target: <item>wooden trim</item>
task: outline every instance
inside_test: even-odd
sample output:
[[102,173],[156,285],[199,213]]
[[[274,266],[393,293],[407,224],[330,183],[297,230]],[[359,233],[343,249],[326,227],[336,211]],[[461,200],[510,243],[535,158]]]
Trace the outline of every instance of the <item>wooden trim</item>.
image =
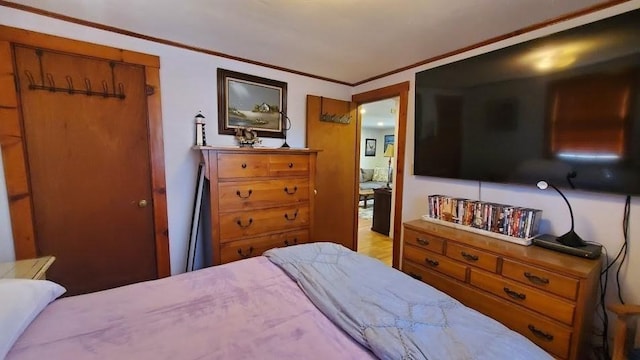
[[77,53],[80,48],[83,55],[116,61],[147,66],[160,67],[160,62],[159,57],[132,51],[114,48],[56,36],[16,28],[0,25],[0,40],[8,41],[12,43],[45,48],[55,51],[70,53]]
[[[355,103],[352,98],[350,105],[352,111],[355,110],[355,114],[351,113],[352,118],[356,119],[356,137],[354,147],[354,152],[357,160],[354,164],[355,168],[354,169],[355,178],[359,178],[360,170],[361,149],[362,133],[362,117],[360,111],[361,104]],[[359,209],[360,193],[359,186],[356,184],[354,194],[354,202],[355,206],[354,219],[354,229],[352,246],[351,250],[358,251],[359,231]]]
[[2,151],[16,259],[34,258],[38,256],[33,215],[28,161],[24,144],[23,125],[20,113],[19,97],[17,93],[12,48],[12,43],[49,49],[53,51],[84,55],[145,66],[146,83],[154,88],[155,93],[147,98],[147,103],[152,190],[154,209],[154,222],[156,253],[157,275],[161,277],[170,275],[169,243],[165,178],[159,73],[159,58],[155,56],[119,49],[8,27],[0,25],[0,112],[4,121],[0,121],[0,144]]
[[514,37],[537,30],[569,20],[602,10],[630,1],[631,0],[610,0],[589,7],[566,14],[541,22],[504,34],[467,46],[442,54],[390,71],[353,83],[352,86],[356,86],[408,70],[414,68],[433,62],[482,47],[491,44]]
[[[356,137],[355,142],[353,145],[353,151],[358,161],[354,161],[355,168],[352,170],[356,180],[359,176],[360,172],[360,162],[361,126],[361,119],[359,111],[358,112],[359,105],[352,101],[349,104],[349,113],[352,119],[356,119]],[[350,249],[357,252],[358,250],[359,212],[358,210],[360,197],[359,194],[359,187],[354,181],[354,209],[352,223],[353,221],[353,229],[351,245]]]
[[146,35],[126,30],[119,28],[64,15],[21,4],[0,0],[0,5],[11,8],[72,23],[97,29],[111,32],[144,40],[184,49],[233,60],[269,68],[303,76],[331,82],[344,85],[352,86],[352,84],[347,82],[316,75],[279,66],[265,63],[223,53],[198,47],[188,45],[178,42]]
[[15,255],[17,260],[37,257],[37,251],[35,241],[35,231],[33,225],[33,217],[30,186],[29,182],[28,165],[25,155],[22,127],[22,122],[19,111],[19,101],[14,76],[15,75],[11,45],[9,41],[2,38],[3,34],[0,27],[0,100],[2,120],[0,124],[0,145],[2,153],[10,216],[14,243]]
[[148,130],[150,152],[151,176],[151,185],[153,205],[154,229],[156,251],[157,277],[166,277],[171,275],[167,208],[166,187],[164,156],[164,145],[162,125],[161,102],[160,73],[159,67],[146,66],[145,70],[146,86],[153,88],[153,94],[147,96]]
[[[399,269],[400,262],[402,219],[402,212],[404,177],[404,171],[407,123],[408,97],[410,82],[404,82],[377,89],[353,95],[352,100],[358,108],[363,103],[376,101],[393,97],[399,97],[398,130],[398,135],[396,141],[396,157],[395,161],[396,175],[396,180],[394,184],[393,191],[395,194],[394,209],[393,248],[393,267]],[[357,126],[361,126],[360,121]]]

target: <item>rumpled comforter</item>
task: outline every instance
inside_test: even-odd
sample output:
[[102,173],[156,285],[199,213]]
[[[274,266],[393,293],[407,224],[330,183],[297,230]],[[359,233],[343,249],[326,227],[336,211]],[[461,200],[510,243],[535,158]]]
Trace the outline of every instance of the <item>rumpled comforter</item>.
[[500,323],[462,304],[449,296],[398,271],[390,268],[377,260],[356,253],[339,245],[330,243],[311,243],[297,246],[269,250],[264,255],[281,268],[297,283],[316,306],[329,318],[362,345],[368,348],[381,359],[414,359],[445,360],[460,359],[493,360],[503,359],[518,360],[553,359],[548,354],[520,334],[512,331]]

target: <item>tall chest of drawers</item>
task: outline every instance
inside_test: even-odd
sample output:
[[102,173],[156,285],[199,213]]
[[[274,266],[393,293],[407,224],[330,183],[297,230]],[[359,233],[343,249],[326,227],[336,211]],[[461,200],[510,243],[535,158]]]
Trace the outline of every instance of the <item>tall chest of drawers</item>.
[[421,220],[415,220],[404,223],[402,271],[450,295],[466,305],[494,318],[513,330],[522,334],[558,359],[588,359],[591,351],[590,345],[601,261],[584,259],[533,246],[523,246]]
[[214,265],[220,264],[260,255],[265,251],[272,248],[310,242],[313,238],[313,228],[316,151],[299,149],[231,148],[206,147],[202,149],[206,175],[209,180],[211,215],[211,228],[212,260]]

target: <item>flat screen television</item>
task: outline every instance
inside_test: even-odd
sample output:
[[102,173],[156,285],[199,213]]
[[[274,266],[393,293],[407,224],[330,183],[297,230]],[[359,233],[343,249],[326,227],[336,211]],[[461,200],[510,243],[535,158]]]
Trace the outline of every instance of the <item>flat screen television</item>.
[[563,188],[633,195],[640,195],[640,9],[638,9],[554,34],[416,73],[414,175],[534,185],[541,179]]

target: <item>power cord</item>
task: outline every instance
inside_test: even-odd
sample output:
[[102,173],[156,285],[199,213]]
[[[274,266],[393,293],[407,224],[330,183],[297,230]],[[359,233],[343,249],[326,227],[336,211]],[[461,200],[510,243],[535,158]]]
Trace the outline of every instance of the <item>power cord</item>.
[[[623,218],[623,232],[624,242],[620,251],[623,252],[621,261],[618,267],[616,274],[616,280],[618,291],[618,298],[621,304],[625,304],[622,295],[622,290],[620,284],[620,272],[627,257],[628,241],[628,233],[630,214],[631,200],[631,196],[627,195],[625,203],[624,213]],[[620,256],[620,253],[617,255]]]
[[627,257],[628,231],[630,215],[631,196],[627,194],[623,215],[623,244],[613,261],[609,262],[608,252],[606,248],[600,244],[595,242],[590,242],[594,244],[601,245],[605,251],[605,258],[606,264],[605,268],[601,271],[599,284],[600,288],[600,301],[599,305],[602,313],[601,318],[603,326],[601,335],[602,337],[602,343],[603,355],[605,360],[610,360],[608,340],[608,328],[609,324],[605,301],[606,297],[606,292],[608,284],[608,273],[610,268],[613,267],[620,258],[622,256],[616,272],[617,294],[619,301],[624,304],[619,276],[622,267]]

